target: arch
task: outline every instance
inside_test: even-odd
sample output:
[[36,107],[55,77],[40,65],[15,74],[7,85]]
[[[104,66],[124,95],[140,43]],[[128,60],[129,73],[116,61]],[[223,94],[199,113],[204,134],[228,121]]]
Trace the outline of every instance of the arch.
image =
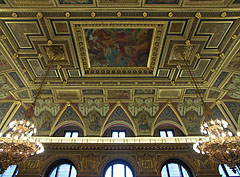
[[120,126],[125,127],[129,129],[133,132],[133,133],[135,137],[137,135],[135,134],[133,126],[126,122],[122,121],[113,121],[115,122],[111,122],[106,125],[103,130],[102,134],[99,135],[102,136],[103,136],[106,131],[111,128],[115,126]]
[[52,168],[53,169],[57,164],[61,164],[61,162],[68,162],[73,165],[76,169],[78,175],[80,171],[80,166],[77,162],[77,159],[71,158],[69,158],[69,156],[62,155],[64,156],[57,156],[59,157],[53,156],[52,156],[48,159],[45,161],[44,166],[41,171],[41,175],[42,173],[44,177],[49,177],[46,175],[50,174]]
[[[24,115],[27,109],[27,106],[23,103],[16,101],[16,103],[15,101],[13,105],[12,103],[11,111],[9,111],[8,116],[9,117],[5,117],[6,121],[5,119],[3,126],[1,130],[1,133],[4,134],[10,130],[9,125],[9,123],[15,120],[20,120],[24,118]],[[37,122],[35,116],[30,119],[30,122],[33,122],[36,128],[37,126]]]
[[[65,104],[65,105],[59,113],[54,123],[53,124],[49,134],[49,136],[53,135],[54,130],[56,130],[56,126],[59,124],[57,123],[61,124],[62,122],[59,122],[64,114],[67,110],[71,110],[73,114],[74,114],[79,118],[71,121],[76,121],[76,123],[79,119],[79,123],[82,124],[82,129],[85,136],[86,134],[85,125],[83,120],[80,114],[76,108],[70,104]],[[63,118],[63,122],[66,122],[64,120]]]
[[53,136],[59,129],[69,126],[74,126],[78,127],[82,130],[83,134],[83,136],[85,136],[87,135],[83,133],[85,133],[84,128],[82,124],[76,121],[66,121],[64,122],[63,122],[54,127],[52,134],[48,135],[51,136]]
[[188,173],[189,177],[193,177],[194,175],[195,174],[193,169],[189,162],[187,164],[185,159],[181,160],[183,159],[180,160],[179,158],[171,157],[167,157],[169,158],[165,159],[164,163],[162,163],[161,167],[158,169],[160,170],[159,173],[161,174],[164,167],[169,164],[172,163],[178,164],[180,168],[180,166],[181,166],[185,168]]
[[136,160],[129,156],[124,155],[119,158],[119,155],[115,155],[110,157],[111,156],[105,157],[102,161],[102,162],[99,167],[101,176],[105,177],[104,176],[105,172],[108,167],[112,164],[116,162],[123,162],[129,166],[133,173],[133,176],[137,176],[139,171],[138,172],[138,168]]
[[[152,130],[151,134],[153,137],[155,129],[158,126],[155,126],[162,122],[172,122],[173,125],[175,125],[182,130],[182,133],[183,131],[185,135],[188,135],[188,133],[184,124],[182,120],[177,112],[174,107],[170,104],[166,104],[161,110],[162,111],[159,111],[155,118],[155,120],[153,122],[151,130]],[[164,111],[167,109],[165,108],[170,108],[172,112],[176,117],[175,119],[177,119],[176,121],[166,120],[161,121],[161,119],[158,123],[158,119],[160,119],[161,114],[165,112]]]
[[[221,106],[218,105],[220,104],[214,103],[212,105],[211,103],[210,109],[212,110],[213,118],[216,119],[223,119],[228,122],[228,129],[232,131],[234,135],[235,133],[236,135],[237,131],[235,128],[235,124],[236,126],[237,124],[234,119],[234,123],[231,122],[233,121],[228,119],[230,119],[229,117],[224,110],[222,110]],[[211,120],[207,120],[207,118],[208,117],[204,116],[203,117],[200,124],[201,126],[204,122],[205,121],[207,122]],[[226,105],[223,104],[223,108],[224,106],[227,110]],[[214,111],[215,108],[215,113]]]
[[174,127],[180,130],[183,134],[184,135],[186,135],[182,126],[177,123],[173,121],[162,121],[160,122],[159,122],[155,125],[153,129],[153,133],[152,136],[154,136],[154,134],[157,128],[162,125],[169,125]]
[[123,112],[123,114],[125,114],[129,121],[129,122],[122,120],[115,120],[117,121],[121,121],[125,122],[129,124],[131,123],[133,128],[133,133],[134,131],[135,136],[137,136],[137,131],[134,123],[130,115],[127,111],[121,104],[117,103],[111,111],[107,116],[102,126],[100,133],[100,135],[104,135],[103,134],[106,129],[105,126],[109,124],[111,122],[108,122],[108,121],[115,112],[117,109],[117,108],[122,110]]

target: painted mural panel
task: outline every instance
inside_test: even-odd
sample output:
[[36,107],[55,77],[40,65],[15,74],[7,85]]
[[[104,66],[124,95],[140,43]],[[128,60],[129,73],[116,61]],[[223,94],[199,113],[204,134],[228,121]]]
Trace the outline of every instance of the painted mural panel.
[[153,34],[153,29],[85,29],[86,38],[89,56],[91,67],[147,67],[148,58]]
[[0,55],[0,68],[1,68],[0,72],[3,72],[8,70],[12,68],[11,67],[8,62],[7,62],[5,58],[2,54],[1,52]]
[[179,0],[146,0],[146,4],[178,4],[179,2]]
[[115,4],[120,4],[125,3],[123,4],[128,3],[136,3],[139,1],[137,0],[100,0],[100,3],[104,3]]
[[240,71],[240,50],[236,55],[231,61],[227,67],[227,69],[233,70],[236,71]]
[[81,120],[73,108],[69,106],[69,107],[66,108],[66,109],[60,118],[57,124],[57,125],[63,122],[68,121],[76,121],[83,125],[82,121]]
[[0,122],[1,122],[6,114],[10,108],[12,104],[13,103],[0,103]]
[[0,77],[0,99],[5,99],[10,97],[11,96],[9,92],[9,91],[13,89],[13,88],[5,77],[3,75],[1,76]]
[[9,74],[20,88],[21,88],[25,87],[22,81],[16,72],[10,72]]
[[129,123],[131,126],[132,124],[128,117],[122,108],[118,106],[111,115],[106,124],[107,125],[109,123],[116,121],[123,121]]
[[232,98],[239,99],[240,99],[240,76],[238,75],[233,75],[233,76],[230,80],[228,84],[224,87],[227,91],[228,89],[227,96],[228,96]]
[[238,122],[238,118],[240,114],[240,103],[234,102],[224,102],[224,103],[227,107],[233,116],[236,121],[237,122]]
[[94,2],[91,0],[59,0],[59,3],[62,4],[91,4]]
[[217,79],[213,85],[214,87],[218,87],[226,77],[228,74],[228,72],[222,72]]
[[107,90],[107,98],[110,99],[116,99],[114,100],[119,99],[131,99],[131,91],[129,90]]

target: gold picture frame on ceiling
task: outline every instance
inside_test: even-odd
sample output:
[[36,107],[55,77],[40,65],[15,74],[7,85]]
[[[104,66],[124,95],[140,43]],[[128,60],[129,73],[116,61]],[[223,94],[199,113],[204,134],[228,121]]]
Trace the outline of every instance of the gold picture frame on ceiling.
[[[72,27],[74,30],[74,37],[76,40],[77,52],[81,65],[81,72],[86,77],[126,77],[131,77],[140,76],[147,77],[156,75],[157,66],[161,51],[161,48],[166,30],[167,23],[163,21],[123,21],[113,20],[107,21],[83,21],[71,22]],[[113,53],[117,53],[112,62],[112,54],[108,59],[104,58],[107,52]],[[116,57],[120,56],[123,58],[125,63],[117,63],[120,59]],[[102,51],[92,52],[100,46]],[[97,59],[95,56],[102,52],[102,56]],[[141,45],[145,45],[145,49],[141,51]],[[108,36],[102,36],[105,32]],[[108,50],[105,54],[103,50]],[[92,42],[94,47],[91,48]],[[121,46],[121,42],[125,44]],[[149,42],[149,46],[145,43]],[[141,57],[143,56],[148,56],[145,58]],[[140,57],[140,61],[144,63],[138,62]],[[114,49],[118,50],[113,52]],[[147,39],[144,41],[144,37]]]

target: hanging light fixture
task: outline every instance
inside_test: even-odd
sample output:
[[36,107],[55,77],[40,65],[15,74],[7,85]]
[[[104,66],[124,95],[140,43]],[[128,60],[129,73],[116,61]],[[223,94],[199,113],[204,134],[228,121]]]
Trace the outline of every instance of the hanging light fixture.
[[36,129],[34,124],[30,121],[31,119],[34,115],[34,110],[35,104],[39,96],[40,96],[41,90],[54,60],[62,59],[58,56],[59,53],[53,50],[50,56],[49,51],[47,54],[50,61],[48,65],[48,68],[35,97],[34,101],[26,111],[25,116],[24,114],[24,119],[17,121],[16,120],[9,123],[9,126],[10,130],[6,135],[4,138],[1,133],[0,136],[0,167],[1,169],[0,174],[1,174],[11,165],[18,165],[22,163],[27,160],[30,156],[44,152],[44,146],[40,142],[35,140],[32,136],[36,133]]
[[240,163],[240,132],[237,133],[237,136],[233,136],[233,133],[227,129],[228,124],[225,120],[221,120],[217,119],[216,120],[212,120],[203,124],[201,127],[201,132],[206,136],[206,140],[204,141],[200,141],[196,143],[193,145],[193,149],[198,153],[200,153],[208,155],[210,159],[214,162],[218,164],[227,164],[235,173],[235,166]]
[[236,173],[236,165],[240,164],[240,132],[237,133],[237,136],[234,136],[232,132],[227,129],[228,123],[224,120],[214,119],[212,111],[207,105],[204,101],[200,87],[194,78],[188,61],[186,56],[182,52],[182,57],[185,63],[188,72],[196,91],[197,97],[199,97],[201,100],[203,108],[203,116],[207,117],[210,121],[204,123],[200,128],[202,134],[206,136],[206,138],[197,142],[193,145],[193,149],[198,153],[204,154],[208,155],[210,159],[215,163],[220,164],[226,164]]

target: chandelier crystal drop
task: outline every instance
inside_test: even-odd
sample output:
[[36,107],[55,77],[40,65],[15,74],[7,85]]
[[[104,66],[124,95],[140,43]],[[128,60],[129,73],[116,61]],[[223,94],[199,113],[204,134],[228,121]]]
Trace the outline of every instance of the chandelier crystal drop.
[[209,156],[210,160],[218,164],[226,164],[234,171],[232,172],[236,172],[235,168],[237,164],[240,164],[240,132],[237,133],[237,136],[234,136],[232,132],[227,129],[228,125],[228,124],[225,120],[221,120],[215,119],[217,120],[212,120],[203,124],[201,127],[201,133],[205,135],[207,139],[203,140],[205,141],[201,140],[193,145],[193,149],[198,153],[205,154]]
[[42,144],[31,137],[36,133],[36,129],[34,125],[30,121],[33,116],[34,118],[34,110],[35,104],[37,100],[40,95],[42,88],[52,65],[54,60],[55,61],[60,60],[59,56],[63,56],[57,52],[53,50],[54,48],[50,48],[48,53],[49,63],[48,68],[36,94],[34,101],[26,111],[25,116],[24,114],[24,119],[19,121],[14,121],[9,124],[10,130],[6,135],[5,137],[0,136],[0,174],[5,172],[4,171],[11,165],[18,165],[22,163],[27,160],[30,156],[44,152],[44,148]]
[[34,140],[32,137],[36,132],[36,127],[35,129],[34,124],[30,123],[30,121],[23,120],[17,121],[16,120],[9,123],[10,130],[6,135],[6,137],[2,137],[1,133],[0,136],[0,155],[1,173],[2,173],[11,165],[18,165],[28,159],[29,157],[30,156],[44,152],[44,148],[42,144],[39,142]]

